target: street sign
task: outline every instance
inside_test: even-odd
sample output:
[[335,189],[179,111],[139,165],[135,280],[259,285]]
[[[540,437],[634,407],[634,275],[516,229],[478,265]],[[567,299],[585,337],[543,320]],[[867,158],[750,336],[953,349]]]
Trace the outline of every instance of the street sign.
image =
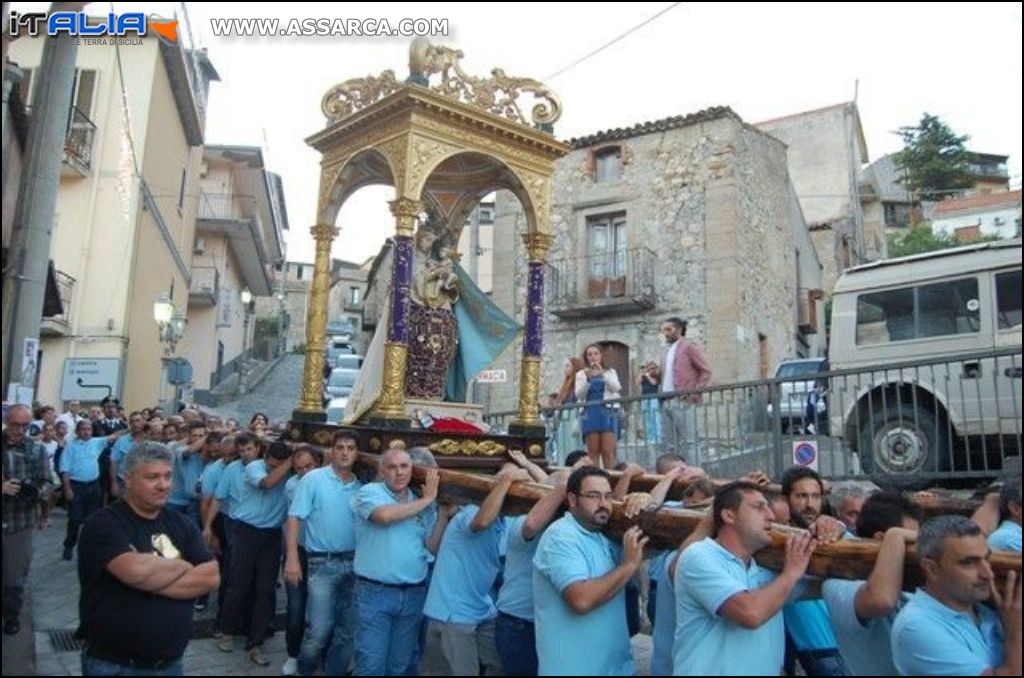
[[100,401],[109,394],[119,398],[121,362],[120,358],[66,358],[64,364],[60,396],[62,400]]
[[503,383],[507,382],[507,372],[503,369],[495,369],[491,370],[484,370],[479,373],[478,374],[475,379],[478,383]]
[[815,471],[819,471],[819,457],[817,441],[793,441],[793,463],[802,466],[810,468]]

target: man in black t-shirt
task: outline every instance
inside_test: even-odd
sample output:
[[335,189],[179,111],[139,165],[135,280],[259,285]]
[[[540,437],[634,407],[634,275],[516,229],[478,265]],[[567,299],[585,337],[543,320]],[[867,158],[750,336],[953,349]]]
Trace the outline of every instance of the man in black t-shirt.
[[126,481],[124,499],[93,514],[86,522],[80,538],[78,567],[81,593],[80,606],[81,631],[88,645],[82,655],[83,675],[135,675],[144,670],[149,675],[182,675],[182,658],[192,631],[193,600],[219,587],[219,570],[205,546],[198,528],[186,516],[165,508],[171,487],[173,455],[164,444],[145,442],[134,446],[125,460]]

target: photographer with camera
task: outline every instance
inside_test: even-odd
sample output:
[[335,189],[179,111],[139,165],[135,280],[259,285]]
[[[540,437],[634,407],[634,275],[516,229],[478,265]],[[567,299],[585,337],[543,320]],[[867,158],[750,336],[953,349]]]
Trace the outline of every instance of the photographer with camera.
[[3,530],[2,551],[3,573],[3,629],[6,636],[19,633],[23,593],[32,557],[32,536],[39,519],[40,506],[48,497],[52,489],[46,455],[42,445],[27,436],[27,430],[32,422],[32,413],[27,406],[18,404],[11,407],[2,437],[3,469]]

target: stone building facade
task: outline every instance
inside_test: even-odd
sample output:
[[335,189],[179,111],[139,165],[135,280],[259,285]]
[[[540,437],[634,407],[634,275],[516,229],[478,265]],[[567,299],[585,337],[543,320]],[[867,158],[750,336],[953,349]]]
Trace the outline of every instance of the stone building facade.
[[856,102],[844,102],[839,104],[756,123],[757,127],[786,144],[789,174],[823,268],[822,289],[829,295],[842,270],[851,266],[881,258],[885,255],[885,238],[882,229],[865,230],[859,194],[859,172],[863,164],[868,162],[868,152]]
[[[712,108],[701,112],[599,133],[571,141],[575,150],[558,163],[553,183],[551,225],[557,240],[548,255],[543,386],[545,393],[558,389],[566,357],[580,355],[587,343],[602,342],[613,366],[629,375],[628,393],[636,391],[634,378],[643,361],[658,359],[663,349],[658,327],[665,317],[678,316],[689,320],[688,337],[704,345],[714,369],[713,383],[721,384],[765,377],[780,359],[823,353],[824,325],[820,299],[821,269],[788,169],[786,144],[748,124],[728,108]],[[519,204],[509,193],[496,194],[494,246],[496,252],[515,252],[515,256],[495,257],[493,300],[520,322],[524,319],[526,262],[520,235],[526,222]],[[517,343],[493,366],[508,373],[509,383],[477,385],[476,397],[491,413],[514,409],[519,348]]]

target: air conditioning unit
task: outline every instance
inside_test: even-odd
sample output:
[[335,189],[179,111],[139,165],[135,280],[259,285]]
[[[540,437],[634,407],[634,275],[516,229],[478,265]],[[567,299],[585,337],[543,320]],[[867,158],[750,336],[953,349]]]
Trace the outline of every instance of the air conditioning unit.
[[196,236],[193,250],[194,254],[204,254],[206,249],[206,242],[205,237],[201,236]]

